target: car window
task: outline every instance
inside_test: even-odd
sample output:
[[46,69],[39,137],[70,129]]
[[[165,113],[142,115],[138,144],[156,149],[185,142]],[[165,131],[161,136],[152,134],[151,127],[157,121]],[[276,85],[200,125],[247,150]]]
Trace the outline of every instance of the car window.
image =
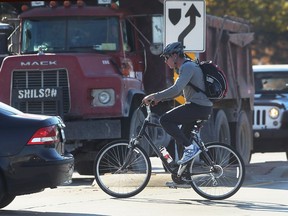
[[273,72],[269,73],[265,72],[267,73],[256,73],[254,74],[255,80],[255,91],[256,93],[271,92],[275,92],[280,93],[278,92],[284,93],[288,93],[288,73],[284,72],[278,73],[280,72]]
[[1,102],[0,103],[0,113],[4,115],[11,115],[22,114],[22,112],[12,107]]

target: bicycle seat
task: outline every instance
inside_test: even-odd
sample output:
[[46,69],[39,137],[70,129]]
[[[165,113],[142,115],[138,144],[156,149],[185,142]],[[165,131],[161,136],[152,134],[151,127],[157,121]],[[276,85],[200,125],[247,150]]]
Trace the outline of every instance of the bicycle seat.
[[211,115],[208,115],[207,117],[199,119],[194,122],[193,121],[194,127],[201,128],[204,123],[209,120],[209,119]]
[[208,119],[199,119],[193,122],[193,128],[195,128],[200,129],[203,125]]

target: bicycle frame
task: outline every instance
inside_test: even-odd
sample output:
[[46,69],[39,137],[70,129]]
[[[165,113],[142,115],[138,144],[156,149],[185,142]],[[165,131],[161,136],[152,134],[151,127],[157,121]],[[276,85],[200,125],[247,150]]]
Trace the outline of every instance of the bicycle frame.
[[[177,174],[177,176],[181,176],[183,172],[186,168],[189,163],[175,167],[171,167],[161,153],[149,136],[147,132],[146,133],[146,128],[150,126],[153,127],[163,127],[159,124],[150,122],[151,113],[151,109],[149,105],[146,106],[147,114],[147,115],[137,136],[130,141],[129,145],[130,149],[132,146],[136,146],[140,139],[146,138],[150,146],[161,160],[166,169],[172,174]],[[194,130],[192,133],[194,132],[195,133],[193,137],[195,138],[193,138],[204,154],[205,156],[205,160],[206,158],[213,167],[214,163],[206,152],[206,148],[200,137],[198,137]],[[203,173],[190,173],[191,177],[193,175],[205,174]],[[123,166],[125,167],[125,163]]]
[[[141,192],[147,185],[151,176],[151,163],[147,154],[140,144],[142,138],[146,139],[145,144],[149,145],[160,159],[166,169],[171,175],[173,182],[177,184],[190,184],[193,189],[201,196],[205,198],[218,200],[227,198],[235,194],[239,189],[244,181],[245,173],[245,166],[240,154],[235,151],[232,147],[227,144],[217,142],[207,143],[207,144],[202,141],[199,133],[204,121],[202,120],[197,121],[191,132],[191,139],[195,141],[202,151],[198,159],[193,159],[184,164],[179,165],[168,163],[156,145],[150,137],[147,127],[161,127],[160,124],[150,122],[151,116],[150,106],[146,106],[147,111],[147,115],[138,134],[127,143],[126,141],[117,142],[113,142],[102,149],[95,159],[95,178],[98,184],[103,191],[112,196],[119,198],[125,198],[133,196]],[[135,184],[133,187],[131,184],[131,179]],[[118,181],[111,181],[114,177]],[[104,174],[100,173],[103,168]]]
[[150,122],[151,113],[151,109],[149,105],[146,106],[147,114],[147,115],[137,136],[136,137],[131,139],[129,143],[129,147],[132,148],[138,144],[140,139],[146,138],[150,146],[156,154],[161,160],[166,169],[172,174],[178,173],[173,169],[171,168],[166,160],[163,156],[160,151],[149,136],[145,129],[148,127],[158,127],[162,128],[163,127],[159,124]]

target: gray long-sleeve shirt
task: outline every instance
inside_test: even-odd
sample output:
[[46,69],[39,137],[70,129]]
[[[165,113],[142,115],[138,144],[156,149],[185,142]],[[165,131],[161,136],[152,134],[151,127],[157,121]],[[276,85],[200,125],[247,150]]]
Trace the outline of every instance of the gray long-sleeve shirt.
[[203,77],[203,74],[198,64],[192,61],[187,61],[180,66],[179,71],[179,76],[176,80],[174,84],[170,87],[154,94],[154,96],[156,100],[163,100],[172,99],[182,94],[186,100],[186,103],[190,102],[204,106],[213,106],[213,104],[207,97],[204,93],[200,91],[198,92],[192,87],[187,83],[191,82],[194,85],[203,90],[205,89]]

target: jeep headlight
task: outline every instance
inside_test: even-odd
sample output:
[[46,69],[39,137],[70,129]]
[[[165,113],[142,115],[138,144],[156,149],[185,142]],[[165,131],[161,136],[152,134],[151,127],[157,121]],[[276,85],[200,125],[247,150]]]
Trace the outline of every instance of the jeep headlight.
[[275,119],[279,117],[279,109],[275,107],[274,107],[270,109],[269,112],[269,117],[273,119]]
[[93,97],[92,104],[92,106],[96,107],[99,106],[113,106],[115,103],[115,93],[113,89],[93,89],[91,92],[91,96]]

